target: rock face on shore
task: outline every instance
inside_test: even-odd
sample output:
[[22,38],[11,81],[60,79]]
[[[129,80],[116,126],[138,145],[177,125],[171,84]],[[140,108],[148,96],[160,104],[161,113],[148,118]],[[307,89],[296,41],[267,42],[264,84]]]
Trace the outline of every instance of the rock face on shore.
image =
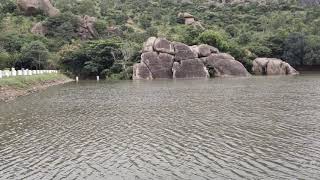
[[94,26],[96,19],[97,18],[86,15],[83,15],[85,16],[78,17],[79,21],[78,34],[82,40],[92,39],[93,38],[98,36],[98,34]]
[[236,76],[248,76],[250,75],[243,65],[228,54],[222,53],[216,48],[205,44],[193,46],[189,46],[185,44],[177,42],[171,42],[163,38],[150,37],[144,44],[140,63],[134,65],[133,70],[133,80],[146,79],[148,80],[153,79],[172,79],[187,78],[201,78],[205,79],[210,77],[209,70],[213,70],[214,72],[213,76],[217,77]]
[[27,15],[32,15],[42,12],[47,15],[51,17],[56,16],[61,12],[53,6],[50,0],[17,0],[17,4],[20,11],[24,12]]
[[221,53],[217,54],[211,54],[209,57],[205,58],[205,63],[210,69],[210,67],[214,69],[214,76],[217,77],[239,76],[248,76],[250,75],[248,72],[240,62],[235,60],[231,55],[224,53]]
[[295,75],[299,74],[299,72],[295,70],[292,66],[285,62],[279,59],[271,58],[258,58],[253,61],[253,65],[252,70],[254,74],[259,75]]

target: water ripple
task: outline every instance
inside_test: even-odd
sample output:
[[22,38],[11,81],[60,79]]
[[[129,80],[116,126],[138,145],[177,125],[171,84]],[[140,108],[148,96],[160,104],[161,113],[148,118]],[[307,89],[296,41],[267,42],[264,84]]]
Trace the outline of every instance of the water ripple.
[[320,111],[320,81],[318,76],[302,76],[298,77],[263,77],[232,79],[218,79],[206,81],[197,80],[120,82],[98,83],[86,82],[78,84],[69,84],[51,88],[47,91],[21,98],[14,102],[0,105],[0,179],[146,179],[202,179],[206,180],[217,179],[318,179],[320,175]]

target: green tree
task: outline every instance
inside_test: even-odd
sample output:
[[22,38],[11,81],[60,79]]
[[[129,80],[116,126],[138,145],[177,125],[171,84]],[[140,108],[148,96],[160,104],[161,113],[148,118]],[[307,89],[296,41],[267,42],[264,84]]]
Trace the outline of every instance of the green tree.
[[81,75],[83,77],[93,77],[97,75],[105,75],[106,71],[111,69],[116,61],[121,61],[123,58],[119,43],[115,41],[109,40],[100,40],[96,41],[90,41],[82,45],[69,48],[62,53],[60,63],[64,70],[72,73],[73,74]]
[[284,51],[283,58],[290,64],[295,66],[300,65],[304,65],[304,60],[306,52],[306,38],[304,34],[300,33],[293,33],[291,34],[290,34],[285,42],[284,47]]
[[12,67],[13,63],[9,54],[10,53],[4,52],[0,52],[0,70],[3,69]]
[[49,55],[49,52],[45,45],[40,41],[34,41],[29,44],[26,44],[22,47],[20,60],[16,63],[16,66],[19,68],[40,69],[44,69],[47,68],[47,63]]
[[306,51],[304,57],[304,64],[307,65],[320,65],[320,36],[308,36],[306,39]]
[[48,37],[60,38],[66,40],[66,41],[70,41],[73,39],[77,38],[77,30],[79,22],[78,18],[73,14],[71,13],[62,13],[58,16],[50,17],[46,20],[44,24],[47,28],[48,29],[47,34]]

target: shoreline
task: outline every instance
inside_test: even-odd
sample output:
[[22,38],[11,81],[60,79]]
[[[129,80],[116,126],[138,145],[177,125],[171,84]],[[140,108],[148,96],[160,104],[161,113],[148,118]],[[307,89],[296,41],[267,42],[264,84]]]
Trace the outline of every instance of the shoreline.
[[32,80],[32,82],[28,82],[28,80],[29,76],[22,80],[23,86],[25,87],[21,87],[14,85],[1,85],[0,83],[0,103],[3,102],[8,102],[14,100],[19,97],[24,96],[26,96],[46,89],[52,86],[60,85],[63,84],[74,81],[74,80],[71,79],[61,74],[59,74],[55,76],[51,76],[45,77],[47,76],[38,75],[38,76],[36,80]]

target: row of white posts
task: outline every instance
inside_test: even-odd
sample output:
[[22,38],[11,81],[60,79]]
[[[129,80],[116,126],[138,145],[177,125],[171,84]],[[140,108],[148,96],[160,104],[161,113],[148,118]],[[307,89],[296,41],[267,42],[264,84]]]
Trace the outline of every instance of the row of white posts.
[[42,74],[47,74],[58,73],[58,71],[56,70],[27,70],[29,69],[21,70],[15,70],[15,68],[11,68],[11,70],[0,70],[0,79],[5,77],[20,76],[28,76]]
[[[75,79],[77,83],[78,81],[79,83],[79,77],[77,75]],[[100,76],[96,76],[96,80],[99,81],[100,81]]]

